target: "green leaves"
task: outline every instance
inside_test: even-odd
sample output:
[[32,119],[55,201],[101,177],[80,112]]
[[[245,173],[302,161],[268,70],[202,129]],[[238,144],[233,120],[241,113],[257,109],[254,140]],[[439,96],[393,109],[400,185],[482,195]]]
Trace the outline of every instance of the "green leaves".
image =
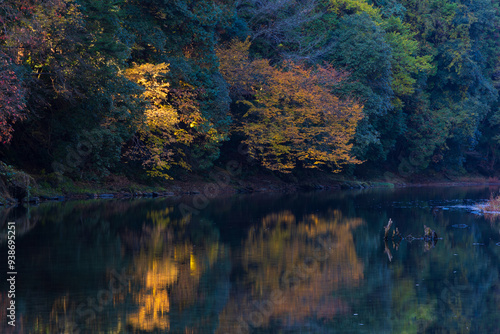
[[387,117],[392,107],[391,101],[393,97],[393,91],[391,87],[392,76],[391,67],[391,47],[386,43],[384,31],[372,21],[368,14],[357,14],[350,16],[345,16],[340,20],[338,28],[335,32],[336,46],[330,57],[330,61],[337,66],[350,72],[350,76],[339,90],[346,96],[354,96],[363,102],[365,118],[361,123],[356,134],[354,153],[360,158],[364,159],[368,158],[375,159],[384,158],[378,155],[369,157],[369,149],[378,147],[378,151],[384,151],[380,140],[383,129],[380,122],[383,117]]

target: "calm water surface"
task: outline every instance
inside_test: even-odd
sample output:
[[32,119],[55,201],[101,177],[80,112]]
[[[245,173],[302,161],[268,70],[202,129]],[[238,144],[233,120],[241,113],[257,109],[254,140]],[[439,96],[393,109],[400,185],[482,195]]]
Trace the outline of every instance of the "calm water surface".
[[[0,333],[346,333],[500,333],[500,222],[471,212],[471,206],[489,198],[491,193],[498,193],[498,187],[470,187],[466,188],[436,188],[374,189],[363,191],[321,192],[286,195],[265,194],[238,196],[212,200],[204,209],[188,214],[194,198],[146,200],[113,200],[49,203],[28,210],[23,208],[0,211],[1,234],[0,239],[0,272],[7,273],[6,221],[16,221],[16,330],[7,324],[8,288],[6,280],[0,281]],[[441,238],[435,245],[421,241],[383,242],[383,228],[390,217],[403,235],[423,236],[424,224],[435,230]]]

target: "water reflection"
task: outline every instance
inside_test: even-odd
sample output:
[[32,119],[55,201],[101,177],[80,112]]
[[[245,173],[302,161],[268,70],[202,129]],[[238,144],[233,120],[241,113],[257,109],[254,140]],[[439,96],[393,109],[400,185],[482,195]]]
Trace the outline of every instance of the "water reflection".
[[[482,332],[495,333],[500,303],[500,255],[498,223],[470,213],[466,208],[477,201],[489,198],[492,189],[484,188],[374,190],[351,192],[247,196],[216,199],[198,215],[182,216],[178,206],[183,200],[92,201],[49,204],[27,210],[22,208],[0,211],[0,223],[14,220],[20,225],[17,243],[18,276],[16,296],[18,326],[15,331],[5,322],[6,284],[0,283],[0,305],[4,311],[0,326],[1,333],[29,332],[34,333],[294,333],[376,332],[387,333]],[[384,240],[384,227],[390,217],[402,235],[421,235],[425,224],[444,238],[437,243]],[[6,252],[5,241],[0,240],[1,252]],[[6,271],[5,263],[0,262],[0,270]]]
[[269,214],[263,217],[260,224],[250,229],[238,255],[240,266],[235,290],[220,317],[221,324],[218,333],[234,333],[256,327],[268,327],[273,323],[278,323],[288,328],[300,327],[314,319],[328,320],[334,316],[349,313],[349,305],[334,293],[341,286],[357,286],[363,278],[363,265],[355,250],[352,231],[364,222],[359,218],[344,218],[339,210],[327,211],[324,215],[313,214],[297,217],[291,212],[287,210],[276,213]]
[[2,229],[0,232],[0,245],[1,245],[7,242],[7,223],[10,221],[16,221],[16,236],[20,237],[29,232],[35,227],[38,221],[37,217],[32,218],[29,210],[23,207],[10,207],[6,208],[0,208],[0,226]]
[[[225,247],[219,243],[216,235],[212,234],[212,240],[208,234],[201,244],[194,246],[190,237],[174,238],[180,234],[185,234],[186,221],[171,219],[172,207],[165,210],[149,211],[147,215],[152,221],[152,226],[144,225],[140,233],[134,233],[128,230],[124,239],[128,249],[140,243],[140,248],[131,254],[133,259],[129,270],[134,271],[137,278],[134,282],[134,288],[131,293],[137,311],[127,315],[127,326],[132,332],[141,331],[149,332],[154,331],[168,332],[171,328],[171,315],[178,320],[184,318],[191,319],[191,313],[194,308],[199,308],[206,303],[212,303],[218,297],[206,293],[216,293],[220,291],[208,291],[203,288],[205,281],[217,265],[217,261],[224,262],[226,255]],[[185,331],[195,332],[196,325],[185,322]],[[229,273],[216,270],[216,275]],[[172,325],[178,329],[179,324]],[[207,317],[206,321],[214,321]]]

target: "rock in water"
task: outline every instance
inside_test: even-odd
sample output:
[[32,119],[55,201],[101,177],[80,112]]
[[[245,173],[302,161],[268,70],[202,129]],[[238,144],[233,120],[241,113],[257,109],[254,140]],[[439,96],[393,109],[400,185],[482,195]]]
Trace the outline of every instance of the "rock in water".
[[424,226],[424,238],[432,238],[432,230],[430,228],[425,225]]

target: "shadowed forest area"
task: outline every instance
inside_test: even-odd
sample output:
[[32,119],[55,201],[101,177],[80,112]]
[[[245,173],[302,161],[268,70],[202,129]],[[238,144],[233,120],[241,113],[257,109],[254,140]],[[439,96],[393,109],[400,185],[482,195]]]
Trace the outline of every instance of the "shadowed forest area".
[[15,176],[26,184],[33,177],[39,185],[56,188],[69,180],[99,183],[112,178],[124,178],[146,183],[204,174],[231,161],[245,161],[244,171],[272,173],[285,178],[313,170],[364,179],[387,175],[410,180],[417,177],[480,175],[487,178],[497,176],[500,135],[500,113],[498,107],[498,90],[500,86],[500,7],[498,1],[428,0],[146,0],[12,0],[0,2],[0,162],[1,192]]

